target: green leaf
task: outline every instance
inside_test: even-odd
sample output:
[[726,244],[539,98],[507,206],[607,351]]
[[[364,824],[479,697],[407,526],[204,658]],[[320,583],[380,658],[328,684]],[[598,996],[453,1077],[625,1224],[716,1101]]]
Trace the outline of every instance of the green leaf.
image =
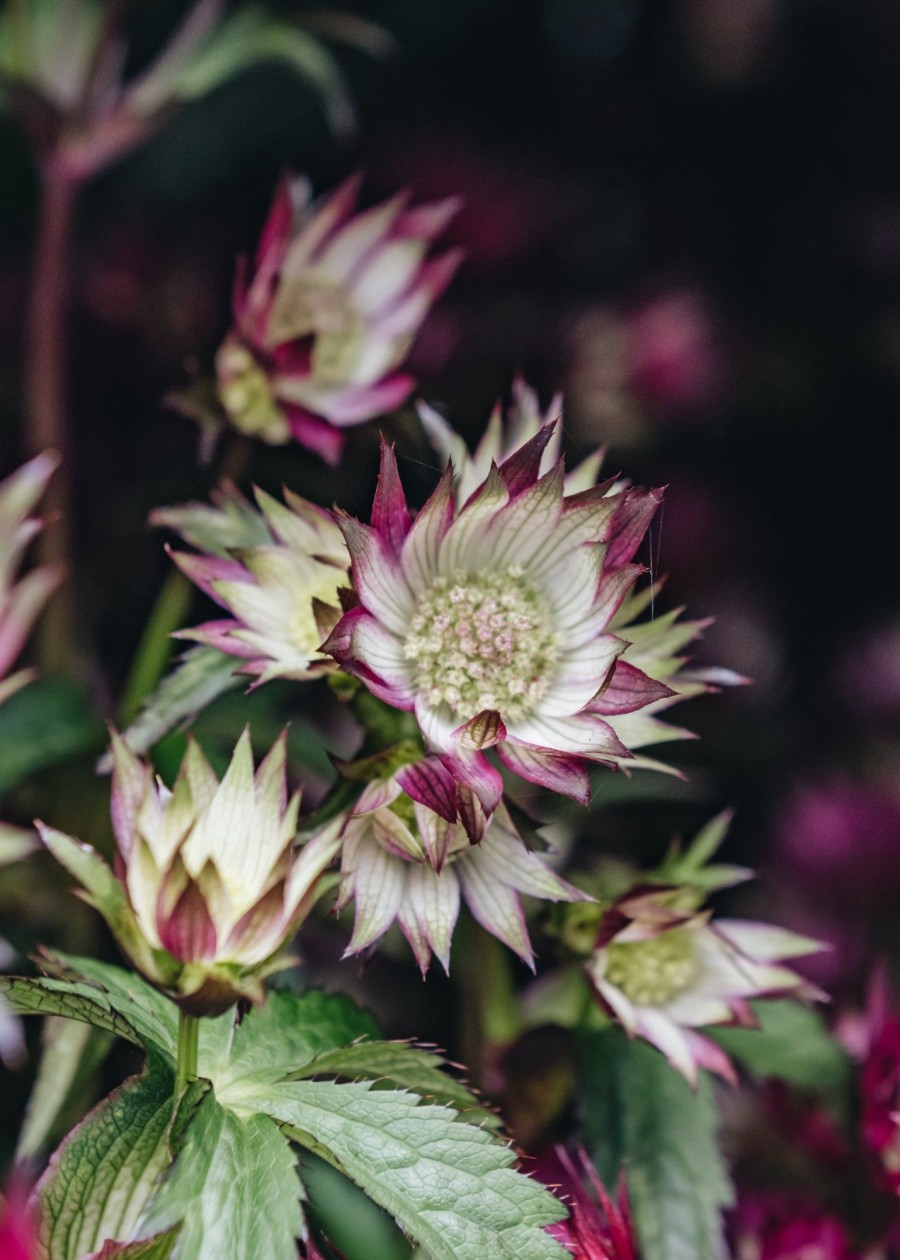
[[151,1057],[145,1074],[128,1080],[108,1097],[70,1134],[53,1157],[38,1187],[43,1245],[48,1260],[80,1260],[101,1248],[107,1239],[129,1238],[170,1158],[166,1135],[172,1118],[173,1074],[157,1057]]
[[373,1018],[345,995],[328,995],[318,990],[312,990],[300,996],[282,991],[271,991],[264,1005],[252,1009],[236,1029],[227,1066],[214,1076],[221,1099],[238,1100],[243,1089],[262,1083],[275,1082],[300,1069],[324,1052],[347,1046],[360,1037],[378,1038],[379,1030]]
[[168,1231],[164,1234],[158,1235],[152,1238],[135,1242],[126,1242],[108,1241],[102,1249],[86,1260],[170,1260],[177,1237],[176,1231]]
[[109,1032],[83,1023],[57,1017],[46,1019],[43,1031],[43,1049],[34,1085],[30,1095],[16,1151],[16,1160],[36,1159],[81,1118],[92,1096],[93,1079],[114,1043],[114,1038]]
[[28,855],[38,847],[35,833],[31,830],[19,828],[6,823],[0,822],[0,867],[15,863]]
[[720,1212],[732,1202],[732,1192],[717,1138],[718,1119],[709,1080],[703,1073],[696,1092],[656,1049],[639,1040],[629,1041],[619,1028],[580,1037],[584,1090],[584,1123],[587,1140],[600,1175],[607,1185],[614,1185],[624,1162],[627,1172],[629,1194],[643,1260],[717,1260],[725,1251]]
[[297,1241],[304,1226],[300,1204],[301,1188],[295,1171],[296,1159],[288,1141],[271,1118],[258,1114],[241,1117],[222,1106],[210,1091],[203,1100],[185,1135],[184,1141],[173,1166],[140,1223],[139,1232],[145,1235],[179,1225],[178,1260],[248,1260],[249,1256],[267,1260],[297,1260]]
[[0,976],[0,992],[11,1012],[21,1015],[60,1016],[85,1023],[112,1033],[136,1044],[141,1044],[141,1038],[132,1024],[118,1013],[106,994],[86,984],[42,978]]
[[422,1245],[433,1260],[562,1260],[566,1254],[542,1228],[564,1215],[564,1207],[537,1182],[514,1170],[514,1153],[480,1127],[458,1123],[457,1113],[445,1107],[420,1103],[417,1097],[404,1091],[376,1090],[371,1083],[293,1082],[259,1086],[253,1093],[254,1105],[289,1127],[291,1136],[356,1182],[372,1200],[387,1210],[410,1237]]
[[290,1074],[290,1079],[302,1079],[318,1076],[392,1083],[458,1111],[461,1118],[491,1129],[500,1128],[500,1118],[485,1109],[474,1093],[442,1069],[443,1059],[434,1052],[400,1042],[364,1041],[339,1049],[326,1051],[318,1055],[302,1068]]
[[107,738],[103,723],[91,707],[86,694],[72,682],[58,678],[37,680],[11,696],[0,708],[0,796],[4,796],[28,776],[76,755],[101,748]]
[[275,19],[261,8],[246,6],[221,22],[201,41],[182,46],[186,55],[163,55],[129,92],[129,107],[139,113],[153,113],[172,103],[198,99],[226,83],[240,73],[262,63],[277,61],[283,62],[309,83],[319,94],[331,126],[339,134],[345,134],[352,128],[353,114],[341,69],[333,56],[320,42],[296,25]]
[[751,1004],[760,1025],[759,1029],[741,1028],[720,1028],[704,1030],[706,1034],[754,1075],[780,1079],[802,1088],[836,1098],[845,1097],[851,1081],[852,1071],[850,1060],[843,1048],[830,1036],[820,1013],[791,999],[761,1001]]
[[[134,754],[143,754],[177,726],[191,721],[200,711],[225,692],[246,684],[247,680],[235,675],[239,662],[232,657],[205,645],[187,650],[174,670],[159,685],[149,698],[138,716],[123,733],[123,739]],[[98,763],[98,772],[109,773],[112,767],[111,754],[107,752]]]

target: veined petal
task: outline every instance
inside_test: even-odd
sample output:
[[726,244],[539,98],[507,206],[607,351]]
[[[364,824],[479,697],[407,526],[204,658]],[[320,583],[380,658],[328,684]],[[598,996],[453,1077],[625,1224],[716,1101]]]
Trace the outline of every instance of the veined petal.
[[553,752],[568,753],[599,760],[611,757],[629,757],[629,751],[620,741],[611,726],[597,715],[583,711],[573,715],[559,717],[535,713],[532,717],[509,725],[508,731],[510,740]]
[[515,889],[488,878],[474,859],[480,850],[476,847],[459,859],[455,867],[465,900],[473,916],[486,930],[504,943],[534,970],[534,957],[519,896]]
[[421,761],[402,767],[395,777],[395,781],[411,798],[450,823],[456,822],[457,813],[457,797],[455,780],[436,757],[426,757]]
[[[359,845],[352,873],[352,883],[355,906],[355,919],[353,933],[345,955],[358,953],[382,936],[397,916],[403,899],[408,866],[388,854],[373,839],[364,839]],[[355,828],[367,826],[363,820],[350,825]]]
[[398,913],[398,921],[412,948],[423,975],[427,972],[431,951],[437,956],[445,971],[449,972],[451,938],[458,918],[460,902],[460,887],[454,868],[448,868],[439,874],[428,865],[410,867],[407,872],[405,894]]
[[591,711],[606,715],[630,713],[674,694],[667,685],[652,678],[626,660],[618,659],[607,685],[599,696],[592,699],[589,706]]
[[401,566],[389,553],[377,532],[341,513],[338,519],[352,558],[352,568],[355,585],[362,605],[396,635],[405,636],[415,610],[414,599]]
[[381,437],[381,463],[372,510],[372,527],[389,545],[395,553],[399,553],[410,530],[410,515],[399,476],[395,452]]
[[590,802],[590,781],[588,773],[582,761],[576,757],[529,746],[508,740],[497,749],[501,761],[512,771],[528,781],[571,798],[586,807]]

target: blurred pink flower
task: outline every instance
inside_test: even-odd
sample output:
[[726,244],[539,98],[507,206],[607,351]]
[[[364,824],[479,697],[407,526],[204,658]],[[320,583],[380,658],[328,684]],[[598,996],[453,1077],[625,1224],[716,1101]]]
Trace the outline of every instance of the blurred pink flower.
[[840,1219],[802,1197],[768,1194],[749,1194],[741,1199],[732,1216],[732,1231],[735,1260],[858,1260]]
[[12,1180],[7,1187],[5,1195],[0,1201],[0,1260],[36,1260],[39,1254],[36,1222],[28,1204],[28,1197],[26,1188],[21,1181]]
[[462,259],[457,249],[427,259],[428,252],[459,208],[455,199],[409,208],[406,192],[360,213],[355,213],[360,177],[349,179],[320,204],[312,206],[306,181],[283,178],[263,231],[252,277],[239,269],[234,296],[234,327],[220,348],[216,360],[220,401],[235,427],[274,445],[295,440],[334,464],[340,455],[344,428],[362,423],[402,405],[415,385],[412,376],[399,370],[432,303],[445,289]]
[[863,1064],[860,1082],[861,1106],[861,1127],[864,1142],[875,1158],[879,1167],[880,1179],[887,1191],[900,1196],[900,1017],[895,1016],[885,1020],[874,1036]]

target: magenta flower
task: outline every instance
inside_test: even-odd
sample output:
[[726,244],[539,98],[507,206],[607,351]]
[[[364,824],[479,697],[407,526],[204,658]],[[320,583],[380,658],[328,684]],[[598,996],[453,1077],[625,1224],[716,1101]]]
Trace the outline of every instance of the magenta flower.
[[410,394],[415,380],[400,368],[432,303],[444,291],[462,259],[456,249],[428,259],[428,252],[458,209],[455,199],[408,209],[406,193],[355,215],[360,178],[350,178],[322,203],[312,207],[306,181],[282,179],[260,242],[252,279],[239,271],[234,298],[234,326],[217,354],[218,396],[234,426],[275,445],[295,440],[334,464],[341,453],[344,429],[397,408]]
[[873,1039],[863,1066],[860,1085],[861,1101],[861,1128],[864,1142],[873,1155],[879,1167],[880,1177],[886,1190],[895,1195],[900,1195],[900,1017],[885,1019]]
[[577,1163],[563,1147],[559,1146],[549,1155],[541,1157],[534,1171],[541,1181],[550,1186],[568,1206],[570,1215],[567,1219],[548,1227],[547,1232],[566,1247],[576,1260],[637,1260],[638,1250],[632,1222],[624,1174],[621,1178],[615,1202],[611,1197],[584,1151],[580,1151]]
[[755,1024],[747,999],[775,996],[823,997],[781,961],[819,949],[818,943],[768,924],[737,920],[709,921],[709,914],[685,907],[684,890],[657,887],[637,889],[616,901],[601,918],[595,950],[586,967],[600,1005],[632,1036],[640,1036],[656,1046],[692,1084],[701,1066],[733,1081],[734,1072],[726,1054],[697,1028],[725,1024]]
[[562,462],[541,476],[540,461],[553,429],[549,426],[498,469],[494,466],[480,488],[459,508],[449,468],[415,522],[411,521],[392,451],[385,446],[370,527],[339,515],[351,558],[351,573],[359,605],[344,615],[323,647],[382,700],[399,709],[414,712],[427,746],[456,780],[476,795],[487,817],[498,807],[502,792],[501,776],[484,754],[492,746],[507,768],[526,779],[586,802],[591,794],[587,764],[615,765],[633,756],[614,730],[613,720],[671,695],[669,687],[619,659],[628,645],[608,628],[642,567],[630,562],[659,500],[659,492],[629,491],[606,497],[602,488],[567,497]]
[[845,1227],[838,1218],[805,1197],[770,1193],[750,1194],[742,1197],[732,1216],[732,1234],[736,1260],[857,1260],[857,1254],[852,1247]]

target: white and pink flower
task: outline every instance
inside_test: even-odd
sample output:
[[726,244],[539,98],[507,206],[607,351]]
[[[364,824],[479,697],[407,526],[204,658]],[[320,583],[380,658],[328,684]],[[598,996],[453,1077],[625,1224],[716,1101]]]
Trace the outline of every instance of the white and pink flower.
[[234,298],[234,326],[218,352],[216,363],[220,401],[234,426],[275,445],[295,440],[333,463],[339,458],[345,429],[395,409],[407,399],[415,379],[400,368],[432,303],[446,288],[462,259],[455,249],[429,259],[427,255],[459,207],[455,199],[411,208],[404,193],[360,213],[355,213],[360,179],[350,178],[320,204],[314,206],[305,180],[282,179],[260,242],[252,280],[239,271]]
[[[354,930],[346,954],[360,953],[378,941],[395,921],[406,937],[424,975],[433,953],[449,971],[451,941],[462,901],[485,929],[533,967],[533,954],[521,899],[522,895],[550,901],[591,900],[555,873],[538,855],[527,848],[503,803],[497,807],[479,844],[472,846],[461,824],[442,818],[401,789],[401,781],[417,791],[425,776],[446,774],[436,759],[427,759],[390,780],[371,782],[348,817],[342,833],[341,864],[342,882],[336,908],[355,902]],[[445,814],[454,812],[453,781],[438,790],[445,794]]]
[[503,765],[524,778],[587,803],[590,794],[589,763],[615,766],[633,756],[612,724],[619,717],[669,697],[672,689],[622,658],[628,643],[609,628],[642,567],[631,561],[661,496],[659,491],[630,490],[608,496],[605,486],[567,496],[561,460],[543,475],[540,464],[553,427],[548,426],[486,478],[462,506],[457,505],[450,468],[414,522],[409,514],[392,451],[385,446],[370,526],[339,514],[352,562],[351,572],[359,605],[344,615],[323,648],[387,704],[415,714],[427,746],[456,780],[474,793],[488,818],[500,802],[503,781],[485,751],[494,747]]
[[824,996],[781,962],[816,951],[821,944],[772,925],[743,920],[710,920],[709,913],[685,907],[685,889],[652,887],[634,890],[614,903],[601,918],[595,950],[586,967],[600,1005],[621,1024],[629,1036],[641,1036],[654,1045],[693,1083],[701,1066],[733,1081],[734,1072],[726,1052],[696,1029],[722,1024],[755,1026],[748,999],[781,996],[820,998]]
[[89,847],[56,830],[38,824],[43,841],[58,860],[88,887],[91,897],[140,971],[193,1015],[222,1012],[241,997],[261,998],[263,977],[278,968],[277,955],[322,892],[321,876],[339,851],[337,827],[326,828],[300,848],[295,848],[300,795],[287,796],[285,736],[281,737],[255,772],[249,734],[245,729],[221,783],[196,743],[191,740],[172,791],[155,779],[151,767],[133,756],[120,738],[113,735],[112,819],[118,850],[118,869],[124,896],[116,896],[111,872],[101,878],[102,861]]
[[241,661],[237,672],[256,676],[258,685],[275,677],[302,680],[313,678],[335,666],[318,648],[340,617],[340,591],[349,585],[349,558],[344,540],[331,513],[285,490],[285,504],[256,489],[257,512],[235,489],[227,487],[218,493],[213,505],[192,504],[155,511],[151,521],[175,530],[200,553],[171,552],[173,558],[185,575],[231,615],[178,633],[178,637],[206,644]]

